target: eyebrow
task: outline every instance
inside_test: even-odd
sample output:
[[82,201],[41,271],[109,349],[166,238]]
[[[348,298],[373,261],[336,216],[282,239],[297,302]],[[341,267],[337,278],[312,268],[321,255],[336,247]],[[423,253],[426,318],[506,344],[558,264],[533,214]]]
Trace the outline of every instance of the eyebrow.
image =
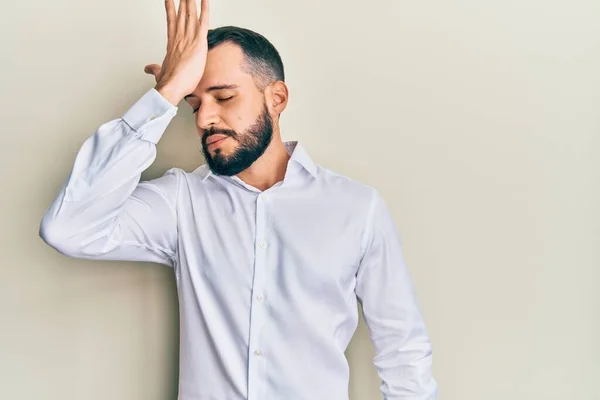
[[[215,85],[208,88],[206,90],[207,94],[209,92],[227,89],[234,89],[239,88],[239,86],[234,84],[224,84],[222,85]],[[191,97],[198,97],[192,94],[189,94],[184,97],[184,101]]]

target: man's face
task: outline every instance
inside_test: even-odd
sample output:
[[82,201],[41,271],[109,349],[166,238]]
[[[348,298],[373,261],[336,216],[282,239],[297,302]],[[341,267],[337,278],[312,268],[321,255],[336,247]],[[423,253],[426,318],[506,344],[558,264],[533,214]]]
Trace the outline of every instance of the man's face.
[[273,130],[272,120],[263,94],[256,85],[251,75],[242,69],[243,52],[236,44],[222,43],[209,51],[203,77],[195,90],[190,96],[186,96],[186,101],[196,112],[196,124],[202,144],[202,151],[210,169],[217,174],[230,176],[240,173],[254,163],[264,152],[271,142]]

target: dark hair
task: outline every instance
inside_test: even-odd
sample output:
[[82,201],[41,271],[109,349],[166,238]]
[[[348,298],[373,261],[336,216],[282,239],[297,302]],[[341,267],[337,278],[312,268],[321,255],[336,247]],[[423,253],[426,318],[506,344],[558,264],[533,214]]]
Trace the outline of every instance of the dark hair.
[[231,42],[241,47],[245,57],[245,62],[242,67],[247,72],[252,75],[258,87],[262,90],[272,82],[278,80],[285,81],[283,62],[279,54],[275,47],[262,35],[251,30],[234,26],[223,26],[208,31],[208,48],[209,50],[225,42]]

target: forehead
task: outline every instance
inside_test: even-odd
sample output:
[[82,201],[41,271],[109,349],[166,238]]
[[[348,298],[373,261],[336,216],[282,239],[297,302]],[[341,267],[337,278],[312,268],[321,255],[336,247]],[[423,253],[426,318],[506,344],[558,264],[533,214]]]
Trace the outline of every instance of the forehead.
[[225,42],[215,47],[208,52],[205,69],[196,91],[204,92],[208,87],[219,85],[236,84],[241,86],[253,83],[251,75],[244,71],[242,67],[244,56],[242,49],[234,43]]

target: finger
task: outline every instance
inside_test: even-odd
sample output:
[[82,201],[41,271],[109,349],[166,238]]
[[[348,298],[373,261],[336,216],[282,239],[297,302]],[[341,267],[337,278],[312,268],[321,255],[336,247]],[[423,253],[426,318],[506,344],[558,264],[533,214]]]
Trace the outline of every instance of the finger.
[[157,64],[150,64],[152,65],[148,65],[144,68],[144,72],[148,74],[153,75],[155,76],[155,80],[158,82],[159,77],[161,70],[161,66]]
[[201,0],[201,11],[198,28],[197,28],[199,36],[204,39],[207,37],[209,28],[209,0]]
[[198,17],[196,4],[196,0],[186,0],[188,1],[187,5],[187,9],[188,13],[187,12],[186,31],[186,35],[189,39],[193,39],[196,34],[196,27],[198,23]]
[[165,6],[167,17],[167,33],[168,40],[167,48],[169,45],[174,39],[176,30],[176,15],[174,1],[172,0],[165,0]]
[[179,3],[178,15],[177,26],[177,33],[180,37],[185,36],[185,28],[187,13],[187,0],[180,0]]

